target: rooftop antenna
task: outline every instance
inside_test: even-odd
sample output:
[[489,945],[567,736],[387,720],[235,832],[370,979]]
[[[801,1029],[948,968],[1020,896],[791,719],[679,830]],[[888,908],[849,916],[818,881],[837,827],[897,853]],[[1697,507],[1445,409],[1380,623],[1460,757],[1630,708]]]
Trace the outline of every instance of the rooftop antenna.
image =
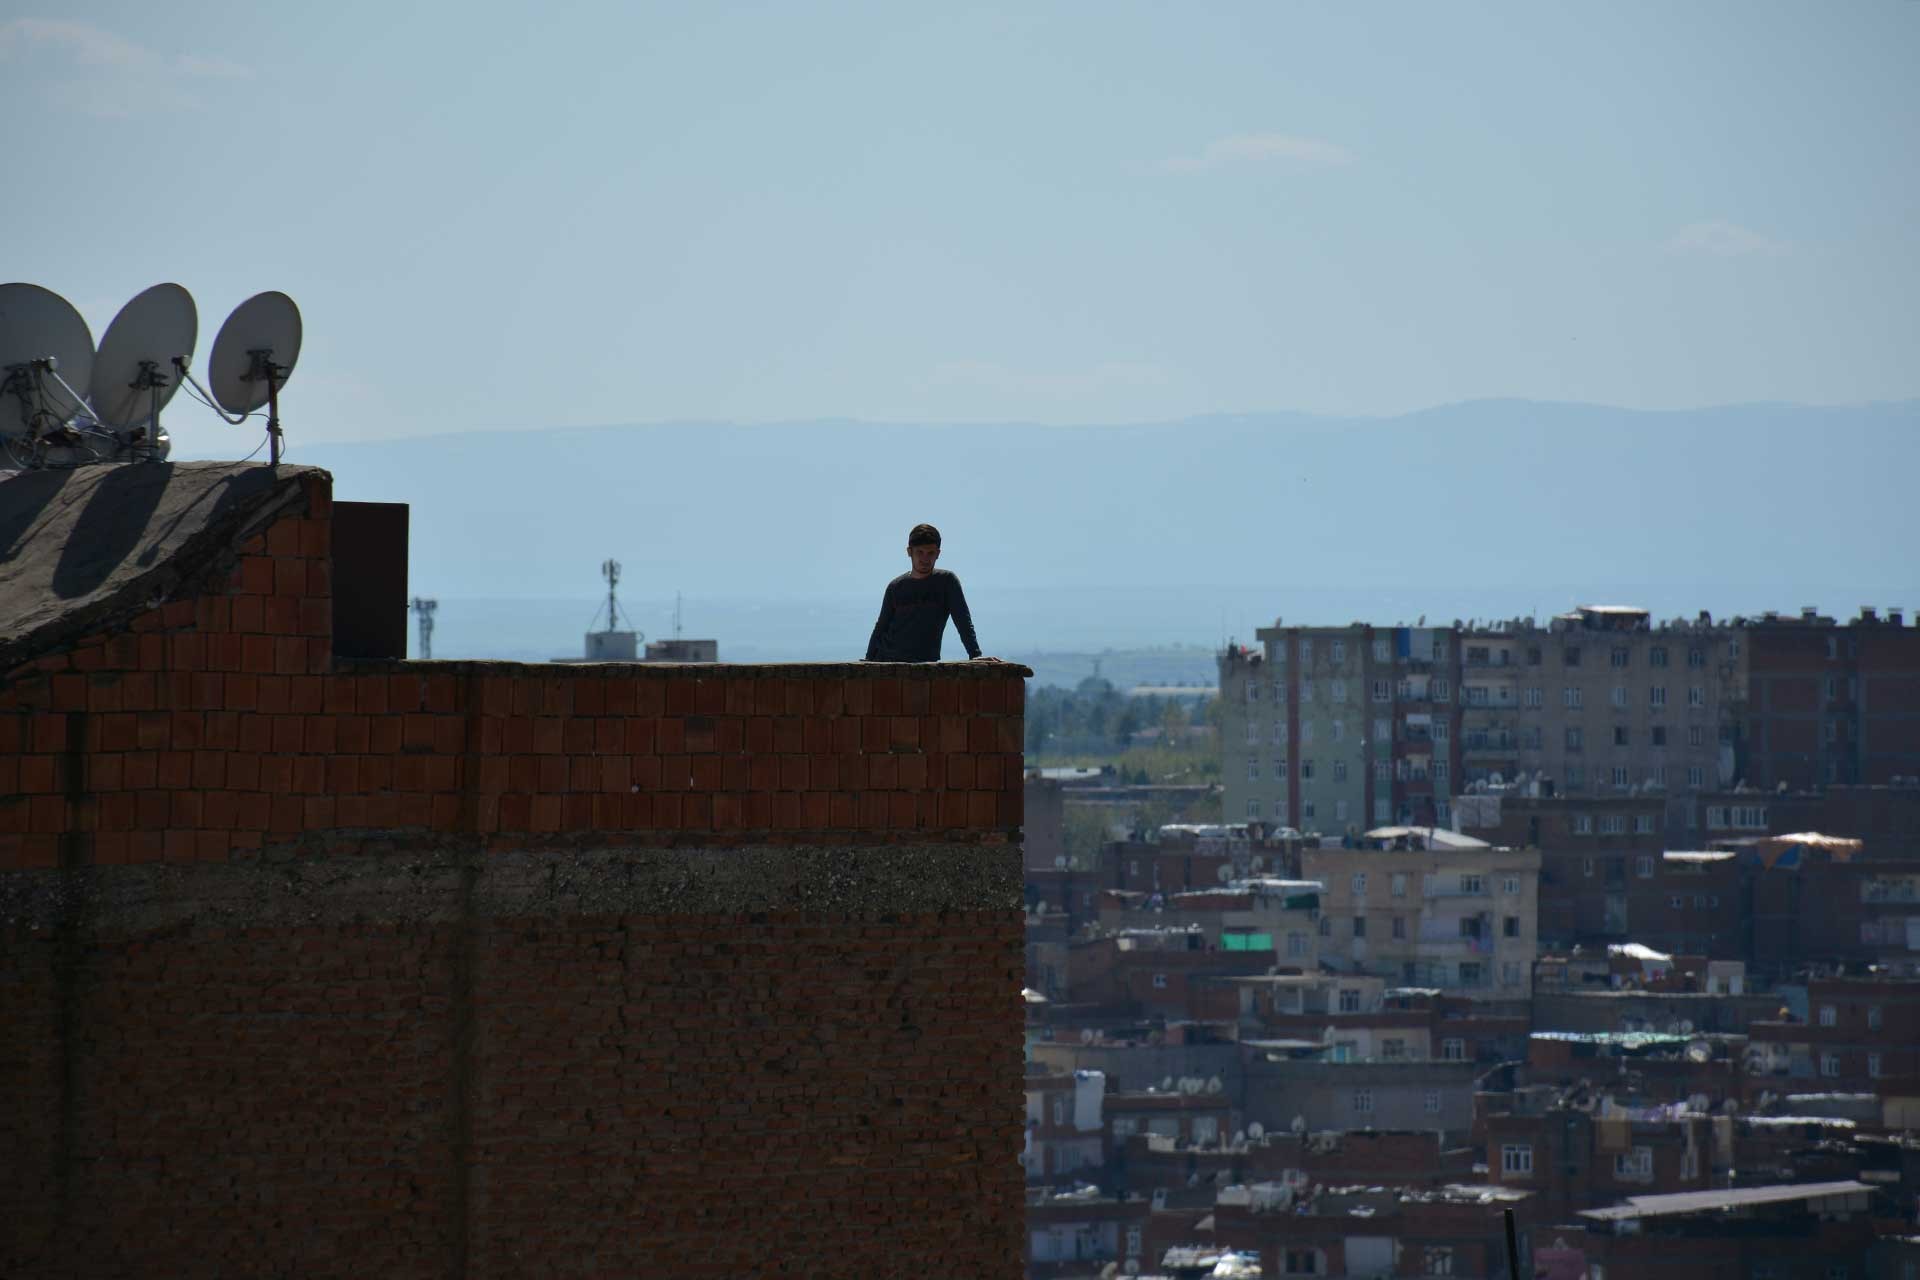
[[676,641],[681,637],[682,623],[682,598],[680,590],[676,590],[675,607],[673,617],[673,637]]
[[71,451],[61,460],[69,465],[93,460],[95,453],[87,435],[96,434],[74,424],[77,418],[94,416],[86,400],[94,363],[94,342],[85,321],[66,299],[39,286],[25,283],[0,284],[0,437],[8,457],[23,469],[48,465],[50,449]]
[[431,659],[431,640],[434,627],[434,616],[438,606],[437,599],[416,597],[411,600],[410,609],[418,617],[420,657],[422,661]]
[[618,560],[609,558],[601,565],[601,574],[608,584],[608,594],[607,609],[608,619],[606,631],[611,633],[617,629],[619,613],[616,594],[617,585],[623,568]]
[[145,290],[121,308],[101,340],[94,365],[92,408],[100,424],[115,432],[116,443],[132,457],[160,461],[170,451],[170,442],[159,427],[159,414],[178,389],[181,379],[167,374],[190,363],[198,332],[197,310],[189,292],[179,284],[163,283]]
[[[209,400],[228,422],[237,424],[264,405],[268,408],[267,430],[271,464],[278,465],[282,451],[282,434],[278,412],[278,391],[287,381],[298,358],[303,332],[300,314],[292,299],[282,292],[270,291],[254,295],[235,309],[217,334],[208,366]],[[208,392],[191,377],[183,360],[173,361],[178,374],[206,396]]]

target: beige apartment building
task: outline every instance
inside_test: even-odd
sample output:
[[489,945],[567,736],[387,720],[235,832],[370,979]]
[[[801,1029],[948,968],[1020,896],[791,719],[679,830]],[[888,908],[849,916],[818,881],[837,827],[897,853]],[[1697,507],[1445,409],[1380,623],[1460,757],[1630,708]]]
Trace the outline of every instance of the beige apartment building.
[[1562,794],[1602,796],[1656,794],[1667,798],[1666,829],[1678,836],[1701,828],[1697,797],[1734,781],[1734,727],[1745,708],[1745,670],[1739,631],[1704,618],[1653,625],[1646,610],[1584,605],[1540,627],[1526,620],[1462,634],[1462,743],[1465,780],[1511,780],[1519,773],[1540,773]]
[[1396,821],[1446,825],[1459,768],[1455,739],[1459,656],[1453,628],[1378,628],[1358,623],[1342,627],[1285,627],[1277,623],[1256,633],[1257,646],[1230,646],[1219,655],[1223,813],[1231,821],[1259,821],[1334,838],[1355,837],[1372,827]]
[[1322,883],[1320,958],[1323,965],[1343,972],[1373,974],[1404,985],[1438,988],[1448,994],[1484,1000],[1524,1000],[1530,997],[1532,967],[1537,954],[1539,851],[1496,848],[1476,839],[1441,830],[1392,829],[1356,848],[1303,849],[1302,875]]

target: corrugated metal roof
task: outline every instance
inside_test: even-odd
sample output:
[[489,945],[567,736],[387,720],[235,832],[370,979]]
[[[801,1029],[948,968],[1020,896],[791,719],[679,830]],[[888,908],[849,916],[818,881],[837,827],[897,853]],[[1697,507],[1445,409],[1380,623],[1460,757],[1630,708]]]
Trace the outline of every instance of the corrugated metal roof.
[[1863,1182],[1847,1180],[1821,1183],[1782,1185],[1630,1197],[1625,1204],[1580,1212],[1580,1216],[1597,1220],[1612,1221],[1644,1217],[1680,1215],[1766,1204],[1787,1203],[1869,1193],[1873,1189]]

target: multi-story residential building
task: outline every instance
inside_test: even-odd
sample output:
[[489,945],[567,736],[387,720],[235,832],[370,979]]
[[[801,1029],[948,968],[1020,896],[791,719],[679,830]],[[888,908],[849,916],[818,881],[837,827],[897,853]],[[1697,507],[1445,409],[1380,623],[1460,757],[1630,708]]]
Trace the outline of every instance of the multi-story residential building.
[[1312,970],[1318,963],[1319,884],[1305,881],[1262,879],[1235,882],[1215,889],[1165,895],[1113,890],[1099,895],[1097,929],[1111,934],[1144,927],[1198,931],[1210,950],[1259,953],[1271,964],[1298,970]]
[[[1488,698],[1501,695],[1507,679],[1495,656],[1510,653],[1518,710],[1511,718],[1518,744],[1486,753],[1488,762],[1511,760],[1514,768],[1551,779],[1557,793],[1577,796],[1649,793],[1666,796],[1669,833],[1696,832],[1703,826],[1696,795],[1734,780],[1734,727],[1744,703],[1743,658],[1739,631],[1706,618],[1653,626],[1646,610],[1584,605],[1539,628],[1528,622],[1511,624],[1511,629],[1468,633],[1462,640],[1471,653],[1485,647],[1489,664],[1466,671],[1470,687],[1486,687]],[[1508,719],[1497,706],[1488,709],[1489,741],[1499,743]],[[1491,779],[1494,770],[1476,762],[1468,761],[1468,780]]]
[[1920,980],[1909,978],[1853,977],[1816,979],[1807,984],[1807,1018],[1793,1021],[1767,1020],[1752,1024],[1748,1052],[1749,1092],[1756,1097],[1763,1088],[1778,1093],[1821,1091],[1911,1097],[1920,1092]]
[[1770,613],[1743,622],[1748,686],[1737,776],[1762,789],[1801,788],[1841,783],[1887,783],[1920,775],[1920,628],[1907,627],[1901,610],[1890,610],[1884,620],[1874,608],[1863,608],[1857,618],[1844,626],[1808,607],[1796,617]]
[[1230,819],[1252,819],[1340,837],[1398,819],[1445,825],[1457,776],[1455,693],[1459,666],[1453,630],[1444,628],[1286,627],[1277,624],[1257,631],[1258,647],[1229,646],[1219,657],[1222,717],[1223,811]]
[[1630,913],[1631,885],[1651,875],[1657,859],[1666,848],[1666,800],[1662,795],[1575,796],[1543,794],[1545,787],[1532,783],[1527,787],[1492,787],[1460,798],[1456,809],[1459,830],[1499,846],[1537,849],[1541,856],[1538,931],[1542,946],[1561,947],[1635,939],[1644,918]]
[[1321,901],[1321,964],[1337,970],[1378,974],[1391,980],[1485,1000],[1524,1000],[1529,996],[1537,945],[1539,852],[1495,848],[1482,841],[1443,830],[1381,828],[1354,847],[1302,850],[1303,875],[1326,886]]

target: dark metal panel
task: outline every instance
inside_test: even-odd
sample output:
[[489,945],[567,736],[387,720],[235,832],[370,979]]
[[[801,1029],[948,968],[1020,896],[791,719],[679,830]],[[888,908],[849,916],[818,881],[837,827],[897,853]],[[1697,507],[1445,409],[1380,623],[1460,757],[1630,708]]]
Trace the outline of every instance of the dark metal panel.
[[404,659],[407,654],[409,505],[404,503],[336,502],[332,504],[332,576],[334,652],[337,657],[355,659]]

